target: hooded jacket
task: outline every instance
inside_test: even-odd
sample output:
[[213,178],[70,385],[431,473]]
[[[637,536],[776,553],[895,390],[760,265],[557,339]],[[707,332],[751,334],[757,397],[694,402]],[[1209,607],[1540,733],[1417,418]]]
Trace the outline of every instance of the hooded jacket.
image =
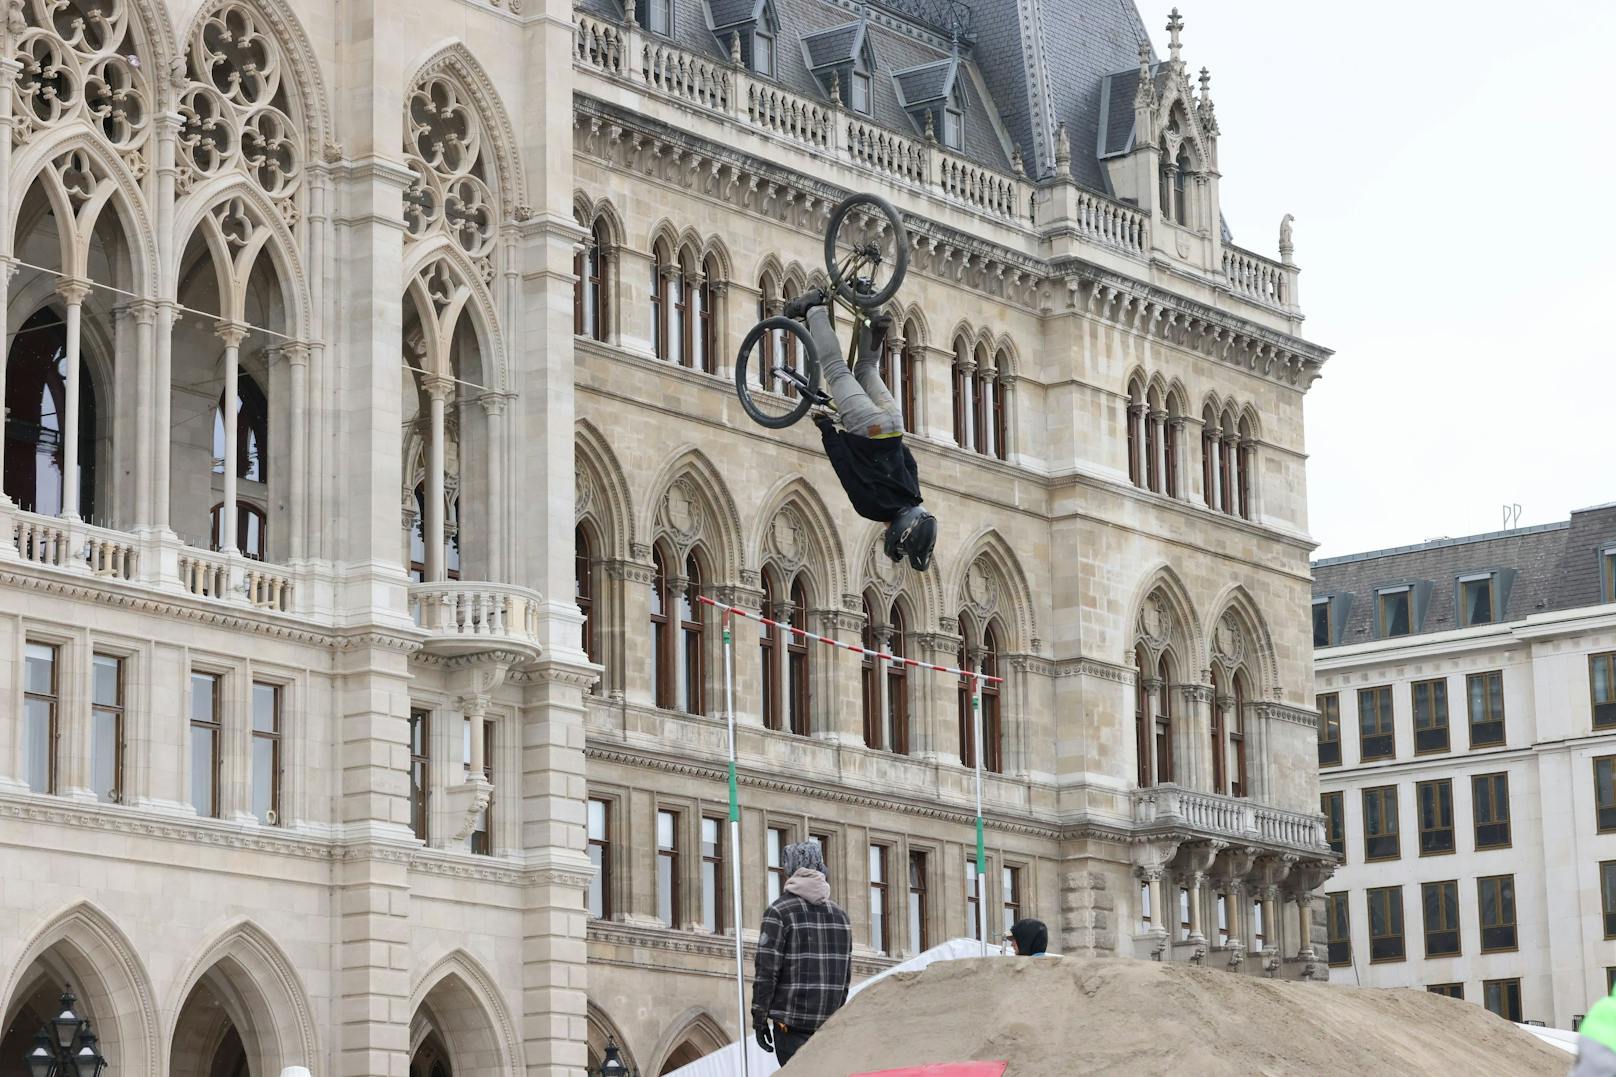
[[1014,939],[1018,956],[1038,956],[1047,953],[1048,933],[1046,925],[1037,919],[1025,918],[1015,922],[1010,931],[1010,935]]
[[852,939],[849,917],[830,897],[830,888],[823,872],[801,867],[786,881],[781,894],[763,915],[757,948],[752,1011],[754,1019],[767,1018],[794,1032],[814,1032],[845,1002],[850,984]]

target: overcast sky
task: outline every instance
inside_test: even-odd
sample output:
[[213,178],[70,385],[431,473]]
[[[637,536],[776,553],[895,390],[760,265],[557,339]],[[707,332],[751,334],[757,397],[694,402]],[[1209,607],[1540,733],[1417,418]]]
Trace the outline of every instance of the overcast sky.
[[[1608,0],[1509,1],[1363,0],[1350,4],[1265,0],[1181,1],[1185,63],[1210,68],[1218,119],[1222,209],[1238,244],[1274,257],[1281,215],[1293,212],[1305,337],[1336,351],[1306,398],[1310,529],[1323,557],[1501,529],[1503,503],[1521,504],[1520,526],[1565,519],[1570,510],[1616,499],[1616,122],[1608,109],[1610,49],[1616,48],[1616,2]],[[1139,0],[1157,51],[1166,58],[1169,3]]]

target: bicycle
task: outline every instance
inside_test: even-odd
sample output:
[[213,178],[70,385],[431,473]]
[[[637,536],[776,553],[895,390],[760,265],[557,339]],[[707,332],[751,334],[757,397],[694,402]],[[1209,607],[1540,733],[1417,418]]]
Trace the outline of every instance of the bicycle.
[[[878,195],[865,193],[849,196],[833,209],[825,232],[824,253],[833,304],[847,308],[855,324],[868,324],[872,313],[892,298],[906,275],[910,252],[908,233],[896,208]],[[777,315],[758,322],[742,341],[735,367],[736,390],[743,409],[759,425],[780,430],[797,422],[815,405],[833,407],[830,397],[819,388],[820,372],[805,325],[795,319]],[[785,350],[777,333],[789,334],[797,340],[802,362],[800,370],[787,365],[779,353]],[[755,348],[766,340],[769,349],[754,380],[747,378]],[[847,353],[850,367],[854,362],[859,338],[855,331]],[[782,392],[774,392],[768,385],[773,377],[786,384]]]

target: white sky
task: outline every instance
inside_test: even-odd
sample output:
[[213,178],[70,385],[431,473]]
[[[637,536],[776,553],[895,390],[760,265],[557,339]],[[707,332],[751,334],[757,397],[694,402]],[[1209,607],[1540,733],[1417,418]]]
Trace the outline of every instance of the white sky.
[[[1306,398],[1310,528],[1322,557],[1501,529],[1503,503],[1521,504],[1520,527],[1567,518],[1570,510],[1615,499],[1616,422],[1616,130],[1607,102],[1616,20],[1614,0],[1469,1],[1180,0],[1185,60],[1193,74],[1209,66],[1218,117],[1222,207],[1237,244],[1275,257],[1280,216],[1293,212],[1305,337],[1336,351]],[[1166,58],[1168,2],[1139,0],[1159,55]]]

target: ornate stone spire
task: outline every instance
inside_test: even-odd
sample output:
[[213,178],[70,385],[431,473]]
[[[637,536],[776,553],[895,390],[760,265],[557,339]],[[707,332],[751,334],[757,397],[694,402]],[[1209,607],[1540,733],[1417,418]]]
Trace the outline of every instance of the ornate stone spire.
[[1197,110],[1201,119],[1203,127],[1208,134],[1215,135],[1219,133],[1215,113],[1215,107],[1210,89],[1211,76],[1208,67],[1203,67],[1199,74],[1200,93],[1197,103]]
[[1138,46],[1139,64],[1138,84],[1136,90],[1135,108],[1148,108],[1154,105],[1155,99],[1154,85],[1151,75],[1151,57],[1149,41],[1141,41]]
[[1170,61],[1177,66],[1182,63],[1181,56],[1182,41],[1180,36],[1184,23],[1178,9],[1174,7],[1171,11],[1166,28],[1169,33],[1169,39]]

